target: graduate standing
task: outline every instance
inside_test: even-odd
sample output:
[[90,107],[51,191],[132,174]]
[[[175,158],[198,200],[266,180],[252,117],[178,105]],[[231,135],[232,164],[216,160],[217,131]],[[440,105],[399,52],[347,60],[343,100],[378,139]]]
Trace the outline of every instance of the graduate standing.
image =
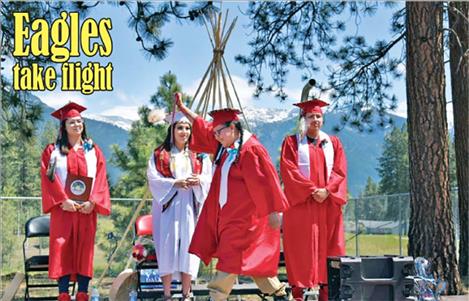
[[283,240],[288,279],[291,286],[294,299],[303,299],[303,288],[313,288],[321,285],[319,300],[327,300],[327,256],[338,256],[345,255],[344,231],[343,226],[342,207],[346,202],[346,161],[345,154],[340,141],[337,137],[328,135],[320,130],[323,124],[323,113],[321,107],[328,105],[320,100],[315,99],[296,104],[301,109],[300,130],[299,134],[286,137],[283,142],[281,153],[280,169],[286,195],[291,206],[284,214],[283,227],[284,235]]
[[279,212],[286,210],[287,202],[281,189],[276,171],[266,150],[252,134],[242,128],[238,117],[239,111],[232,109],[224,109],[210,112],[213,121],[209,123],[188,109],[182,102],[181,98],[176,95],[176,102],[181,111],[193,122],[193,131],[190,146],[192,150],[214,154],[216,167],[207,199],[204,206],[191,243],[190,252],[197,255],[207,264],[214,258],[218,258],[216,275],[208,285],[212,300],[226,300],[239,274],[251,276],[263,293],[274,295],[278,299],[287,299],[285,287],[276,277],[279,258],[280,236],[280,221]]
[[[87,108],[71,102],[51,114],[60,121],[59,135],[55,144],[49,144],[42,153],[41,172],[42,203],[43,213],[50,213],[49,278],[58,280],[59,286],[59,301],[66,301],[71,300],[69,293],[69,280],[78,281],[78,292],[76,296],[76,301],[88,301],[88,286],[93,274],[93,266],[94,248],[97,220],[97,214],[109,215],[111,208],[105,161],[102,151],[87,136],[83,119],[79,113]],[[72,200],[66,189],[67,178],[72,176],[87,177],[92,178],[89,200],[82,203]]]
[[191,133],[191,123],[182,113],[178,112],[173,115],[169,114],[166,119],[170,124],[166,138],[162,145],[155,149],[148,163],[147,175],[149,186],[153,196],[152,214],[153,218],[153,236],[158,262],[159,273],[162,277],[164,289],[164,300],[171,300],[171,281],[174,279],[182,281],[183,300],[190,298],[191,280],[197,277],[200,261],[198,257],[189,253],[189,246],[199,214],[210,187],[212,165],[208,156],[194,153],[187,147]]

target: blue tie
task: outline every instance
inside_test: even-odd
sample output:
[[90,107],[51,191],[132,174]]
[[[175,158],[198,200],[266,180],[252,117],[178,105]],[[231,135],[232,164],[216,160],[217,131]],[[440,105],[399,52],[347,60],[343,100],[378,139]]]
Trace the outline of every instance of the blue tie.
[[228,159],[229,161],[233,161],[236,156],[238,152],[238,149],[236,148],[227,148],[226,150],[228,154]]

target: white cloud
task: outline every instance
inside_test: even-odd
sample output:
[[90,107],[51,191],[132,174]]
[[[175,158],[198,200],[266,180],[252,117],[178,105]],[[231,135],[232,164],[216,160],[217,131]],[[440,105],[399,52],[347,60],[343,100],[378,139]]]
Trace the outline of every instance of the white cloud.
[[301,98],[302,88],[285,88],[284,91],[288,96],[288,98],[287,102],[295,103],[300,102]]
[[400,100],[398,103],[396,110],[391,112],[392,113],[398,116],[406,118],[407,116],[407,104],[405,98],[404,100]]
[[110,109],[104,111],[100,113],[100,115],[109,116],[119,116],[128,119],[133,120],[137,120],[139,119],[138,110],[139,106],[117,106]]
[[120,103],[128,105],[131,104],[135,105],[139,105],[141,106],[145,104],[147,102],[143,99],[148,99],[151,97],[147,96],[138,95],[140,96],[129,94],[121,90],[115,90],[113,93],[113,97]]

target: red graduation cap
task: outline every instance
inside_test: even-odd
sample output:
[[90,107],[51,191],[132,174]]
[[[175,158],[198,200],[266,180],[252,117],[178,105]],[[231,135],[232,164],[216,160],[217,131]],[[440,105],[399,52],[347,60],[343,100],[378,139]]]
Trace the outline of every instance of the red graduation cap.
[[299,103],[295,103],[294,105],[298,107],[302,110],[302,115],[313,112],[323,114],[321,107],[328,106],[329,104],[321,100],[317,99],[312,99],[314,100],[310,100]]
[[87,108],[76,103],[70,101],[69,103],[50,114],[54,117],[62,121],[67,119],[73,117],[81,116],[80,113],[81,112],[87,109]]
[[209,115],[213,118],[212,125],[214,127],[218,126],[217,125],[226,123],[230,121],[238,121],[239,119],[238,114],[242,113],[238,109],[226,108],[224,109],[216,110],[209,112]]

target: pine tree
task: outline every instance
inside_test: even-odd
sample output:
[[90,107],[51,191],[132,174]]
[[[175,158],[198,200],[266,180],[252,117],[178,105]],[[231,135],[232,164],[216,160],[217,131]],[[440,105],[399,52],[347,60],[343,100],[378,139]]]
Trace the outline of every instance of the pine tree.
[[458,163],[456,167],[458,187],[458,197],[460,236],[459,251],[459,266],[461,275],[469,277],[469,163],[467,159],[469,156],[469,59],[469,3],[466,1],[451,1],[449,4],[449,24],[451,33],[449,37],[450,59],[451,85],[455,134],[455,145],[456,151],[455,156]]
[[[378,172],[381,179],[379,183],[379,190],[381,194],[388,194],[409,193],[409,167],[408,144],[408,137],[406,125],[404,125],[401,129],[394,127],[391,132],[386,135],[381,157],[378,159],[379,163]],[[388,202],[386,213],[387,219],[397,220],[398,219],[400,207],[405,204],[400,204],[396,198]]]
[[409,142],[410,181],[410,194],[411,212],[409,230],[409,254],[413,256],[423,256],[431,259],[434,271],[448,283],[448,293],[457,295],[462,290],[458,268],[455,242],[454,225],[452,217],[449,180],[448,133],[446,115],[445,83],[444,78],[443,17],[443,4],[438,2],[406,2],[407,55],[406,74]]
[[409,191],[409,171],[408,148],[408,137],[406,124],[401,129],[394,127],[391,132],[386,135],[381,157],[378,159],[379,163],[378,171],[381,179],[380,182],[380,193],[385,194],[390,194],[405,193]]
[[[459,294],[461,290],[455,256],[447,256],[455,244],[451,217],[445,210],[450,210],[447,163],[448,163],[447,130],[445,103],[440,107],[444,95],[439,95],[444,84],[444,69],[439,67],[445,63],[442,50],[445,30],[441,21],[447,7],[442,3],[418,3],[408,2],[403,6],[399,3],[391,21],[391,39],[379,40],[373,45],[368,45],[364,37],[355,35],[345,37],[341,47],[335,47],[340,31],[345,30],[345,23],[338,18],[349,10],[351,17],[359,21],[363,16],[375,14],[380,3],[358,2],[315,2],[277,1],[273,2],[252,2],[246,14],[250,17],[254,38],[250,41],[251,51],[248,55],[238,55],[237,60],[248,67],[247,77],[257,88],[257,95],[274,91],[281,100],[288,98],[283,90],[287,79],[289,66],[305,71],[304,80],[320,71],[316,61],[329,59],[335,67],[327,68],[328,83],[319,87],[324,91],[331,90],[332,109],[341,109],[343,116],[341,124],[336,127],[338,131],[348,123],[361,131],[367,130],[372,131],[375,124],[382,126],[393,122],[385,112],[396,108],[398,98],[388,93],[393,79],[403,76],[398,67],[402,62],[406,65],[409,141],[416,143],[410,146],[410,185],[412,208],[417,215],[411,217],[423,227],[411,229],[410,236],[414,236],[409,253],[416,256],[425,256],[433,260],[437,273],[449,282],[448,294]],[[419,110],[425,112],[425,116],[441,129],[432,132],[433,139],[426,138],[428,122],[410,117]],[[436,166],[429,157],[442,159],[443,164],[439,170],[418,168],[425,165]],[[441,228],[442,233],[424,232],[425,227],[431,228],[436,225]],[[264,75],[266,68],[270,73],[273,84],[266,84]],[[394,56],[392,49],[405,47],[405,54]],[[434,210],[438,215],[424,215],[425,209]],[[428,153],[416,153],[418,142],[420,149],[425,149]],[[444,237],[445,243],[436,241],[436,237]],[[433,189],[441,192],[434,194],[427,193]],[[387,3],[383,5],[396,7],[395,3]],[[421,61],[420,57],[425,57],[428,61]],[[424,75],[414,71],[419,69]],[[429,241],[435,241],[430,247]]]
[[[359,218],[367,220],[381,220],[384,218],[385,208],[385,204],[382,199],[378,198],[371,198],[361,199],[360,197],[360,205],[359,203],[360,213]],[[378,183],[374,182],[372,178],[368,176],[366,185],[361,197],[379,196],[379,187]]]

